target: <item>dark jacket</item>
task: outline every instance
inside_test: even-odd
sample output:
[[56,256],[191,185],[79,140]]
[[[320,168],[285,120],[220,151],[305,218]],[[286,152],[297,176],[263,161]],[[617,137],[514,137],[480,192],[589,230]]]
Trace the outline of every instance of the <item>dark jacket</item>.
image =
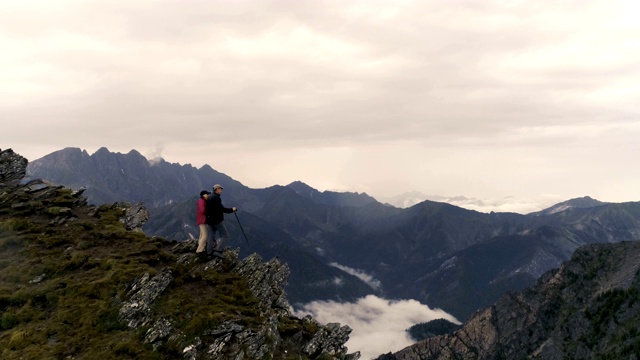
[[221,198],[219,194],[212,193],[208,198],[206,202],[206,223],[209,224],[214,225],[218,224],[224,220],[224,216],[223,213],[233,213],[233,209],[224,207],[221,202]]

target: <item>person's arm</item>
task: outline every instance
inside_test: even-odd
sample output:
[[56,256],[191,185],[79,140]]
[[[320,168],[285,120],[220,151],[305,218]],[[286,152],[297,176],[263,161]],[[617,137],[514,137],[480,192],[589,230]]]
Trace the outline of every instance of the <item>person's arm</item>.
[[232,213],[236,211],[237,211],[237,207],[227,208],[221,205],[224,213]]

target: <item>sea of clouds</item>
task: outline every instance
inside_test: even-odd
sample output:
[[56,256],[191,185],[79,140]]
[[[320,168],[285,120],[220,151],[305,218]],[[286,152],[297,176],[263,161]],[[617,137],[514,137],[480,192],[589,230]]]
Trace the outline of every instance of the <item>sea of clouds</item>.
[[342,303],[334,301],[315,301],[305,305],[293,313],[299,317],[310,315],[323,324],[338,322],[342,325],[347,325],[353,329],[349,340],[346,344],[350,352],[361,351],[361,359],[371,359],[385,353],[398,351],[414,343],[406,330],[416,324],[442,318],[458,324],[461,324],[456,318],[440,309],[432,309],[426,305],[414,300],[388,300],[373,295],[369,295],[352,303]]

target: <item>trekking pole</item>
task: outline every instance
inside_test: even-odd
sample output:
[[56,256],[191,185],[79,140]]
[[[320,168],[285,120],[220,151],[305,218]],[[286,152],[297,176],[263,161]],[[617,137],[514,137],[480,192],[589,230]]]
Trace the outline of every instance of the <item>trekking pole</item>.
[[238,222],[240,228],[245,240],[247,243],[248,244],[249,244],[248,240],[241,224],[237,215],[237,212],[234,212],[234,214]]

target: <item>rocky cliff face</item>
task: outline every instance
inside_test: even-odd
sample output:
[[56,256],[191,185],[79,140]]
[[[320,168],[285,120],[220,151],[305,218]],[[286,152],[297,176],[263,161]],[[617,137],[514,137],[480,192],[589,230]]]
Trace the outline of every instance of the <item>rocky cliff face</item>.
[[88,205],[80,190],[75,191],[36,179],[20,186],[19,179],[25,174],[26,160],[15,153],[2,151],[1,156],[0,210],[0,359],[45,358],[127,358],[146,359],[169,358],[202,359],[359,359],[359,353],[349,354],[345,345],[351,329],[338,323],[322,325],[310,317],[297,318],[292,315],[284,289],[290,269],[276,258],[265,262],[256,253],[240,260],[237,249],[226,251],[222,259],[203,261],[196,258],[194,240],[178,243],[160,238],[149,238],[139,231],[147,216],[142,206],[119,203],[97,207]]
[[640,242],[624,242],[616,244],[594,244],[580,248],[570,260],[557,269],[545,273],[536,286],[519,293],[509,293],[492,306],[476,313],[461,329],[453,334],[428,339],[393,354],[384,355],[379,358],[388,360],[411,359],[580,359],[637,359],[640,354],[640,331],[638,327],[640,315]]
[[12,187],[18,184],[19,182],[25,175],[28,162],[26,158],[14,153],[12,149],[0,150],[0,187]]

